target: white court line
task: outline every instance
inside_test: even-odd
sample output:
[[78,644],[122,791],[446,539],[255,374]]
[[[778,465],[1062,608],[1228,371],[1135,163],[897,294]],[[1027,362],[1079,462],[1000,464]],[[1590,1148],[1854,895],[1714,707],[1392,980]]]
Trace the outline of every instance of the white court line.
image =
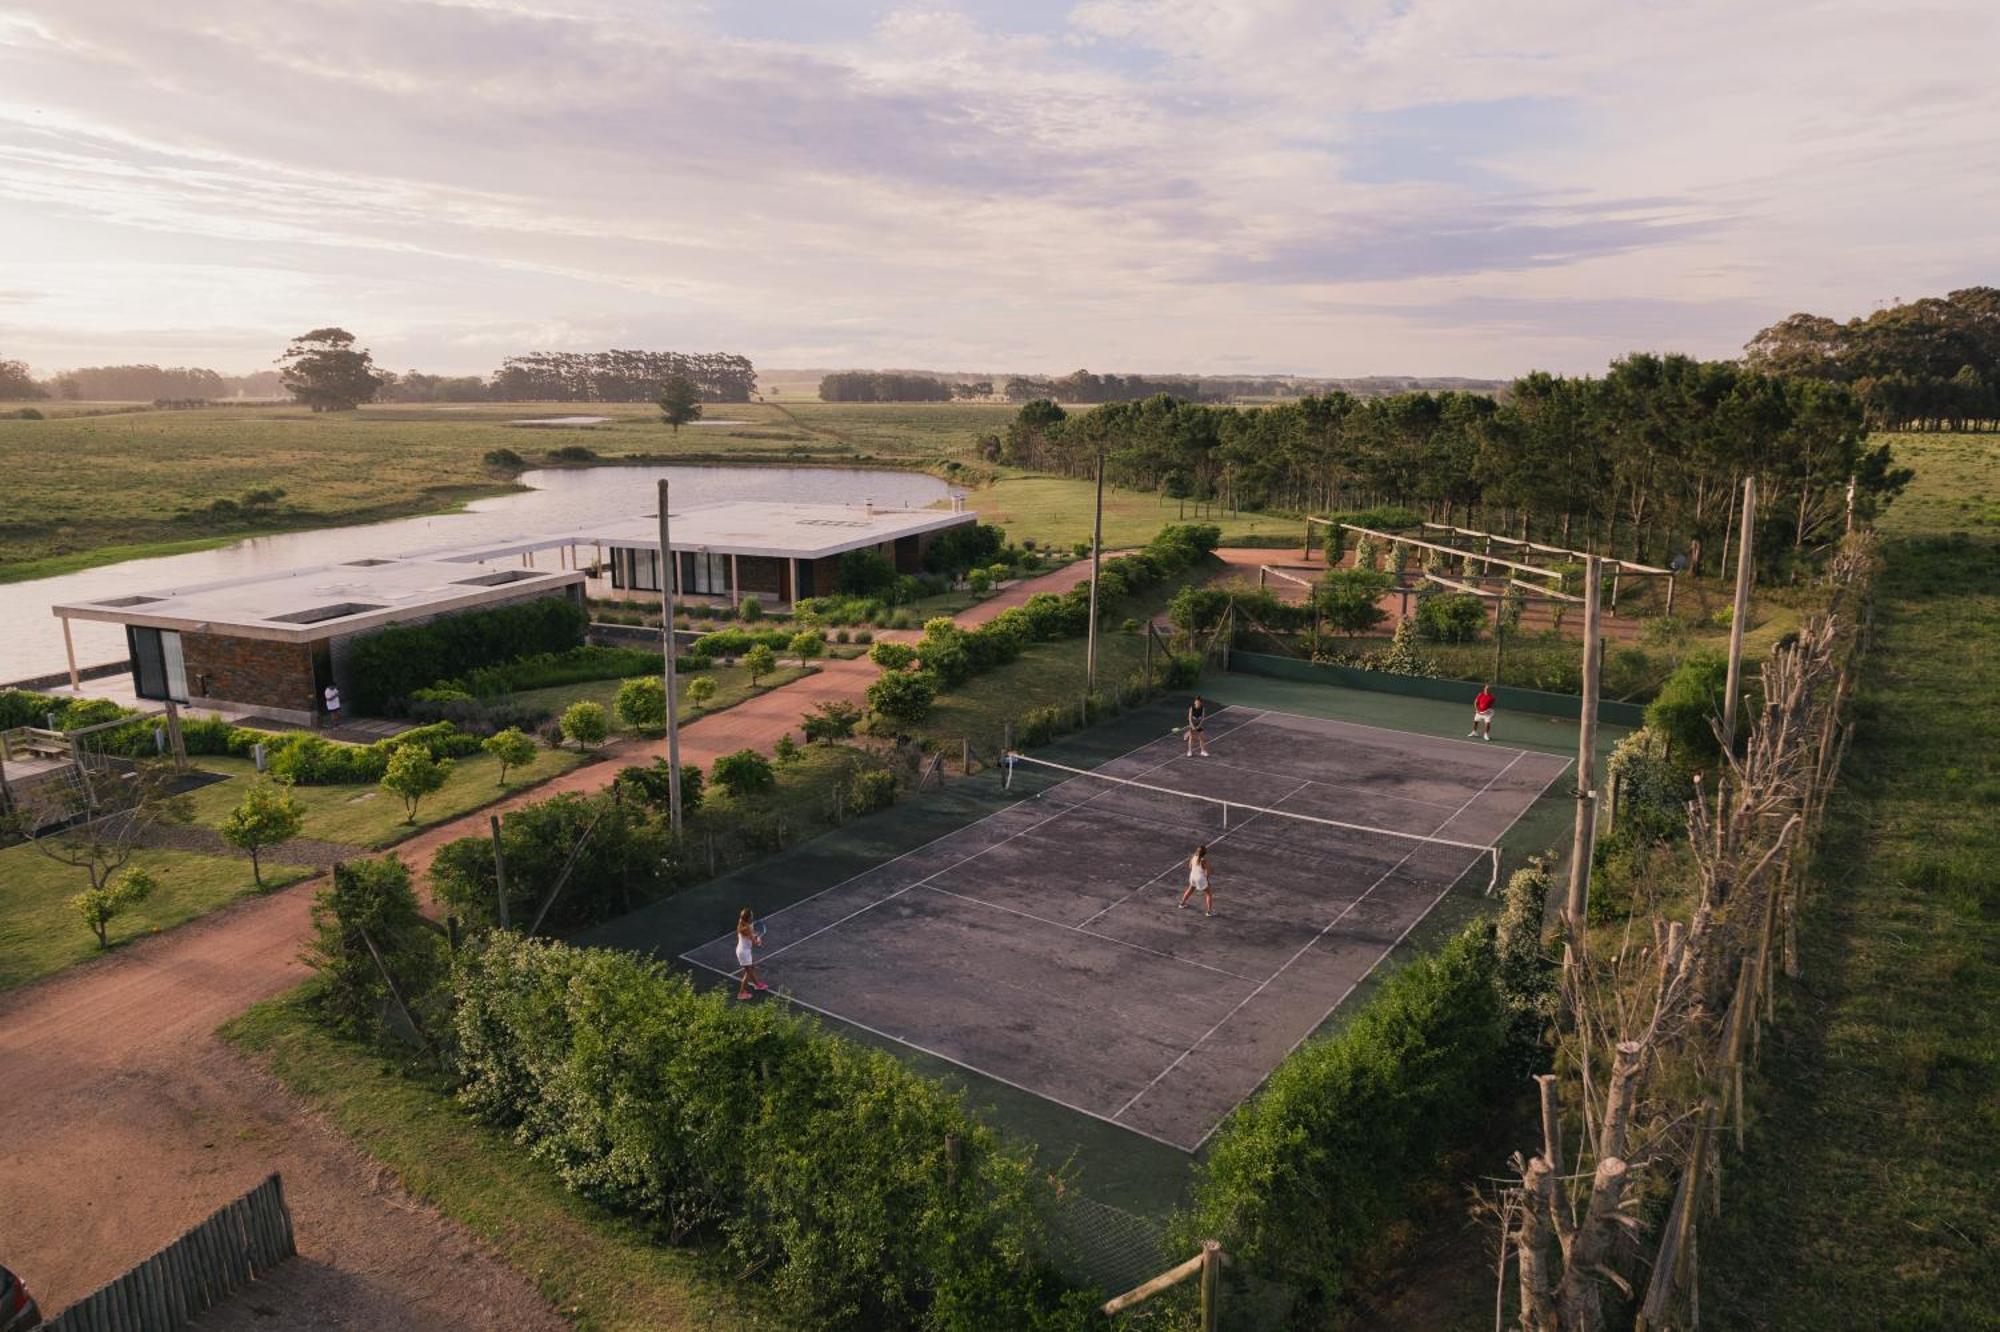
[[[1342,993],[1339,997],[1287,1050],[1285,1055],[1248,1091],[1205,1132],[1191,1151],[1198,1151],[1236,1108],[1254,1096],[1276,1071],[1352,994],[1381,964],[1435,909],[1455,884],[1456,880],[1446,884],[1421,913],[1416,915],[1391,945],[1379,951],[1366,969]],[[1565,759],[1532,800],[1528,801],[1495,839],[1495,846],[1540,799],[1574,761]]]
[[[1088,926],[1116,907],[1131,899],[1152,886],[1179,866],[1188,863],[1182,859],[1146,881],[1084,921],[1082,926]],[[1206,845],[1214,845],[1264,815],[1262,810],[1234,828],[1225,830]],[[1278,805],[1313,783],[1308,780],[1279,800]]]
[[[1330,780],[1323,778],[1309,778],[1306,784],[1334,788],[1349,788],[1368,792],[1384,799],[1442,809],[1451,807],[1449,801],[1436,801],[1398,795],[1384,791],[1366,782],[1353,781],[1347,782]],[[1289,779],[1296,778],[1298,774],[1221,761],[1214,765],[1254,774]]]
[[[1202,1036],[1121,1107],[1117,1114],[1121,1116],[1135,1103],[1182,1063],[1245,1006],[1273,982],[1401,868],[1419,847],[1415,846],[1398,861],[1358,897],[1349,903],[1312,938],[1303,945]],[[1433,836],[1478,799],[1528,751],[1521,751],[1511,761],[1433,830]]]
[[1046,925],[1077,933],[1181,964],[1226,976],[1248,983],[1254,982],[1256,978],[1145,946],[1076,925],[1040,916],[1012,907],[930,885],[926,885],[929,891],[972,904],[1015,915]]
[[[1017,801],[970,823],[963,824],[878,864],[872,865],[759,919],[774,920],[816,899],[886,868],[921,851],[958,836],[973,828],[1022,806],[1025,801]],[[1170,734],[1146,741],[1123,753],[1105,761],[1100,767],[1128,758],[1157,743],[1175,738]],[[696,961],[694,954],[717,943],[733,939],[733,932],[726,932],[679,954],[681,960]],[[1169,759],[1144,771],[1149,773],[1171,762],[1174,756],[1170,755]],[[1252,711],[1228,705],[1219,711],[1241,710]],[[1245,720],[1232,727],[1231,731],[1249,723]]]
[[[1438,736],[1334,718],[1320,718],[1285,712],[1279,709],[1260,709],[1259,715],[1274,714],[1334,726],[1355,728],[1399,736],[1407,740],[1412,738],[1434,740],[1467,748],[1496,753],[1512,752],[1518,755],[1543,752],[1526,750],[1504,745],[1495,747],[1491,742],[1478,742],[1458,737]],[[1311,728],[1293,728],[1310,732]]]
[[[1188,1153],[1191,1149],[1135,1126],[1121,1123],[1103,1113],[1081,1106],[1045,1091],[1029,1087],[943,1052],[882,1030],[798,998],[785,991],[779,991],[784,1003],[807,1009],[822,1016],[945,1062],[1028,1095],[1041,1099],[1181,1152]],[[725,979],[733,979],[736,972],[723,970],[690,957],[689,962]]]

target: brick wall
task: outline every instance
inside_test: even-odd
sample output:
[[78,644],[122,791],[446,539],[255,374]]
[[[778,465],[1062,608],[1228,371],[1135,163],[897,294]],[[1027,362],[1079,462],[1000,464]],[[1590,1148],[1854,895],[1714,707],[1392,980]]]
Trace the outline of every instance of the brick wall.
[[205,698],[265,708],[312,713],[317,702],[311,645],[190,632],[183,632],[181,640],[191,701],[198,704]]
[[783,560],[773,557],[746,556],[737,557],[736,564],[741,593],[767,599],[784,599],[783,578]]

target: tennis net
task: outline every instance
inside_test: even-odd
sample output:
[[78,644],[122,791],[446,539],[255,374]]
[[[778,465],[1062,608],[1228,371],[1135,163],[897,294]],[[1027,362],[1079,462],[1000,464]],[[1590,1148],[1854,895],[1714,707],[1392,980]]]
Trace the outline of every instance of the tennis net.
[[1500,865],[1499,847],[1356,823],[1173,788],[1012,752],[1003,757],[1005,787],[1036,800],[1072,809],[1089,809],[1188,837],[1248,845],[1313,870],[1359,859],[1398,855],[1391,870],[1452,885],[1484,877],[1483,891],[1490,895],[1497,887]]

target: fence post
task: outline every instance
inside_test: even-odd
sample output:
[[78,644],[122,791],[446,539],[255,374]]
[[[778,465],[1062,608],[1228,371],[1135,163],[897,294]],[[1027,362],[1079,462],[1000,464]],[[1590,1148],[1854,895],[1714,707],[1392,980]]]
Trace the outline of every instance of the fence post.
[[1202,1241],[1202,1264],[1200,1280],[1200,1325],[1203,1332],[1216,1332],[1218,1321],[1220,1250],[1219,1242],[1212,1239]]
[[962,773],[970,776],[972,769],[972,763],[969,738],[962,738]]

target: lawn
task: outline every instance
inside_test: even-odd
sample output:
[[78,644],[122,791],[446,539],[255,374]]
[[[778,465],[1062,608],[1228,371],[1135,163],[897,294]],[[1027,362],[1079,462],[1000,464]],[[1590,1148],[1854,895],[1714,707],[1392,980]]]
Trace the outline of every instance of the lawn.
[[[51,861],[30,845],[19,845],[0,851],[0,990],[20,985],[100,953],[94,936],[68,901],[89,886],[84,870]],[[141,936],[171,928],[254,891],[249,860],[151,849],[135,852],[131,867],[144,869],[158,880],[159,888],[151,898],[113,920],[109,929],[113,948]],[[298,867],[266,865],[266,886],[281,886],[305,877],[308,871]]]
[[[814,673],[813,667],[783,666],[763,676],[753,688],[746,667],[717,665],[700,672],[679,671],[676,678],[683,694],[677,716],[683,726],[701,717],[713,714]],[[633,733],[617,716],[614,704],[621,680],[585,682],[520,692],[510,696],[517,703],[547,710],[556,717],[575,702],[592,701],[604,707],[615,735]],[[717,693],[705,704],[692,704],[685,698],[686,683],[699,673],[716,681]]]
[[[458,759],[446,786],[420,803],[416,825],[408,824],[401,799],[375,786],[295,786],[294,793],[306,812],[302,837],[375,849],[388,846],[425,827],[451,820],[490,802],[578,767],[587,757],[572,749],[552,750],[543,748],[530,766],[509,770],[506,787],[500,787],[498,761],[483,753]],[[197,767],[228,778],[193,791],[189,798],[197,823],[215,828],[240,801],[256,775],[251,760],[217,756],[198,759]]]
[[462,1114],[439,1079],[401,1066],[377,1050],[332,1037],[312,1023],[293,995],[260,1004],[222,1029],[224,1037],[265,1064],[296,1096],[326,1116],[359,1147],[389,1168],[412,1195],[461,1223],[514,1269],[532,1277],[551,1304],[580,1329],[609,1332],[621,1329],[776,1328],[784,1325],[754,1310],[754,1283],[727,1284],[705,1269],[699,1252],[669,1245],[571,1195],[551,1169],[532,1160],[522,1146]]
[[[981,521],[1000,524],[1014,541],[1031,540],[1065,549],[1091,536],[1094,513],[1094,485],[1084,480],[1038,475],[1006,476],[970,492],[968,506],[978,511]],[[1196,516],[1196,505],[1182,503],[1149,493],[1106,487],[1104,506],[1104,537],[1107,550],[1140,547],[1167,523],[1179,521],[1214,523],[1222,528],[1224,546],[1239,539],[1285,537],[1303,541],[1303,527],[1298,519],[1218,510]]]
[[1802,980],[1780,989],[1786,1003],[1752,1094],[1751,1148],[1728,1178],[1722,1224],[1702,1242],[1702,1314],[1720,1326],[1825,1327],[1868,1325],[1887,1328],[2000,1328],[2000,1227],[1992,1197],[2000,1166],[2000,832],[1996,726],[1977,663],[2000,659],[2000,531],[1991,497],[2000,492],[2000,451],[1985,437],[1901,436],[1897,456],[1919,470],[1915,486],[1884,518],[1886,569],[1877,595],[1877,643],[1862,669],[1855,738],[1831,812],[1801,935]]

